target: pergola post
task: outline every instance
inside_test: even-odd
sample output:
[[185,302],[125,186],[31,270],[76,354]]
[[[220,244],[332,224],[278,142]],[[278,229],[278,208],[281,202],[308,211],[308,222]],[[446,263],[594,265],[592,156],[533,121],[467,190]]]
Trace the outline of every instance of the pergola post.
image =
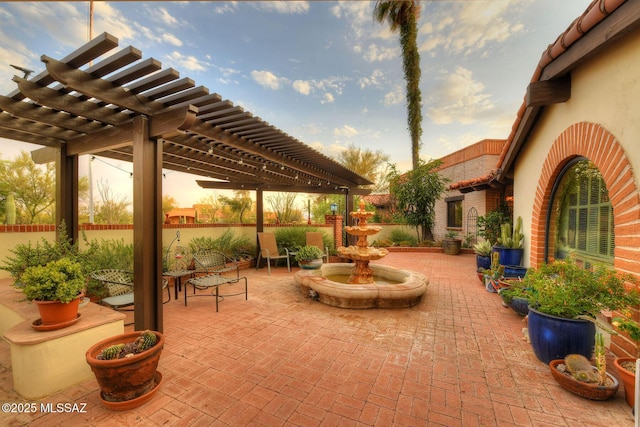
[[67,237],[71,238],[72,242],[77,242],[79,233],[78,228],[78,156],[67,156],[66,144],[61,144],[55,151],[55,161],[56,179],[55,198],[56,202],[55,213],[56,224],[58,227],[56,230],[56,239],[59,241],[63,236],[59,236],[59,226],[64,221],[66,228]]
[[134,314],[135,330],[142,330],[148,329],[162,332],[163,328],[161,285],[162,275],[162,219],[161,211],[162,189],[162,146],[149,138],[149,119],[144,116],[136,116],[133,121],[133,181],[134,231],[134,289],[135,309]]

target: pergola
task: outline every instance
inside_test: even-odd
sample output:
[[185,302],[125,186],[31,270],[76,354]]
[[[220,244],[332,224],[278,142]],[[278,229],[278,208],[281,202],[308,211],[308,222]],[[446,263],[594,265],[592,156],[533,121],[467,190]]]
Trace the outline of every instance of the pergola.
[[135,329],[162,330],[162,297],[158,287],[162,273],[162,169],[174,170],[209,178],[197,181],[203,188],[256,190],[258,230],[262,228],[262,191],[344,194],[352,207],[352,195],[370,193],[361,187],[371,182],[264,121],[187,78],[181,78],[176,70],[162,67],[154,58],[143,59],[140,50],[129,46],[106,55],[118,47],[117,37],[103,33],[61,60],[42,55],[46,70],[32,78],[15,76],[13,80],[19,88],[7,96],[0,96],[0,137],[45,146],[32,154],[36,162],[56,161],[56,224],[65,221],[70,238],[76,241],[78,237],[78,157],[86,153],[133,162],[134,265]]

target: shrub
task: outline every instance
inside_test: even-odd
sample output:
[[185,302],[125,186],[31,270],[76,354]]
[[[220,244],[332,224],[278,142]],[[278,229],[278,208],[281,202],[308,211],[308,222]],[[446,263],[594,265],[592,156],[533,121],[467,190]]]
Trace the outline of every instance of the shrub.
[[[295,250],[301,248],[306,245],[306,232],[311,232],[320,231],[315,227],[284,227],[280,228],[277,228],[274,233],[280,250],[286,248]],[[323,232],[323,246],[331,247],[332,243],[331,239],[327,234]]]
[[215,239],[210,237],[200,237],[192,239],[188,244],[189,252],[194,253],[204,250],[214,250],[222,253],[233,259],[238,259],[242,258],[253,257],[256,252],[256,247],[247,236],[236,236],[235,230],[227,229],[221,236]]

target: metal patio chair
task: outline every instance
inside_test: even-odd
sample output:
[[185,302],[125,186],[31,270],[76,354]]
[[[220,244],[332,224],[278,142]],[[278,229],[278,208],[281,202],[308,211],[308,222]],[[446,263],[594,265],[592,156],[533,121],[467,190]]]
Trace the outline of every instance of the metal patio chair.
[[258,232],[258,237],[260,250],[256,264],[256,269],[258,269],[260,265],[260,260],[263,258],[267,260],[268,273],[271,274],[271,260],[275,260],[277,266],[277,260],[282,259],[286,260],[288,271],[291,272],[290,261],[290,254],[288,249],[284,247],[285,255],[280,255],[274,233],[262,232]]

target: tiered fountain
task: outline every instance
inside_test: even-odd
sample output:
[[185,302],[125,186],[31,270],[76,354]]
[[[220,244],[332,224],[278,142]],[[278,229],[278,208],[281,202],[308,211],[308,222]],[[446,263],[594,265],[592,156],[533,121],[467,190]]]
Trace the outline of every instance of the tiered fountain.
[[349,213],[352,217],[358,220],[357,225],[345,227],[346,232],[350,235],[357,236],[356,246],[339,247],[338,252],[342,258],[354,260],[355,265],[347,282],[357,284],[374,283],[373,270],[369,266],[369,262],[380,259],[388,255],[388,249],[368,247],[368,236],[377,234],[381,231],[381,227],[367,225],[367,219],[373,216],[375,212],[369,212],[365,211],[364,202],[361,202],[358,211]]
[[356,212],[349,214],[358,221],[357,225],[345,227],[347,234],[357,237],[356,246],[338,247],[338,252],[342,258],[353,260],[355,263],[337,263],[325,264],[318,270],[300,270],[295,275],[295,280],[300,286],[303,293],[326,304],[343,308],[394,308],[411,307],[420,302],[427,288],[427,280],[424,275],[391,267],[368,263],[383,258],[388,254],[388,249],[369,247],[367,238],[380,232],[380,227],[368,225],[366,220],[375,214],[365,211],[363,201]]

